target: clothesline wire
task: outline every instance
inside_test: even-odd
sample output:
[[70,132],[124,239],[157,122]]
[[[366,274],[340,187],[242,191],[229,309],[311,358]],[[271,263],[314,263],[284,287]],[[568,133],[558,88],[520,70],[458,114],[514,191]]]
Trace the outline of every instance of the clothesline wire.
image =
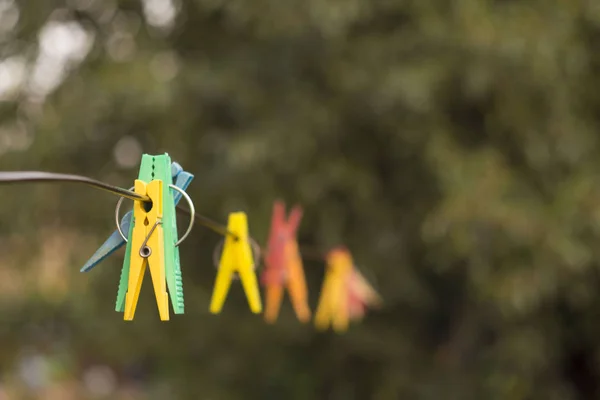
[[[139,194],[133,191],[116,186],[88,177],[78,175],[37,171],[0,171],[0,184],[35,183],[75,183],[84,184],[134,201],[151,202],[151,200],[148,196]],[[239,239],[235,233],[228,230],[226,226],[210,218],[196,212],[194,217],[197,224],[207,228],[223,236],[229,236],[237,240]],[[300,251],[304,256],[308,255],[310,258],[322,260],[324,257],[321,251],[311,248],[304,248]],[[189,216],[191,211],[184,206],[178,204],[177,210]]]
[[[151,202],[151,200],[148,196],[139,194],[133,191],[116,186],[97,180],[88,177],[70,174],[57,173],[37,171],[15,171],[7,172],[0,172],[0,184],[33,183],[76,183],[88,185],[134,201]],[[196,223],[224,236],[228,235],[237,240],[238,238],[236,234],[228,230],[227,227],[205,216],[195,213],[195,223]],[[178,205],[177,209],[189,216],[190,212],[187,208]]]

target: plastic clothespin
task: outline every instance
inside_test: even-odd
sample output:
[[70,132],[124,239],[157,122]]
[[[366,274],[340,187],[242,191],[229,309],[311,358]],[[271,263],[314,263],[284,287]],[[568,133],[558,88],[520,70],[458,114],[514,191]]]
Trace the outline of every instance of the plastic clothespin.
[[315,325],[318,330],[325,330],[331,324],[336,332],[343,332],[348,329],[349,321],[348,295],[347,286],[348,280],[352,273],[353,269],[353,260],[348,250],[342,247],[331,250],[326,257],[327,263],[327,269],[321,291],[321,294],[315,315]]
[[130,251],[128,285],[125,303],[124,320],[133,320],[145,271],[149,267],[160,317],[164,321],[169,320],[169,303],[166,284],[165,255],[165,237],[163,227],[163,206],[162,201],[163,181],[154,179],[147,184],[140,180],[135,180],[135,192],[150,197],[152,205],[148,212],[142,202],[135,202],[133,214],[133,226],[128,247]]
[[[131,320],[134,314],[145,266],[144,258],[149,258],[155,255],[150,262],[151,271],[160,314],[162,320],[169,320],[168,297],[159,282],[165,280],[169,292],[174,314],[184,314],[184,305],[183,288],[179,256],[179,250],[176,245],[178,238],[174,197],[171,193],[172,177],[170,156],[166,154],[155,156],[144,154],[141,162],[139,175],[136,181],[136,190],[141,192],[145,189],[148,195],[152,200],[152,207],[147,213],[143,203],[135,201],[134,206],[133,219],[129,229],[128,238],[115,309],[119,312],[125,312],[124,319]],[[138,243],[146,239],[148,235],[148,244],[152,238],[152,244],[158,248],[150,247],[152,254],[147,257],[142,256]],[[148,230],[157,222],[159,217],[161,222],[150,235]],[[157,231],[160,227],[163,238],[157,238]],[[163,262],[157,252],[163,254]],[[162,211],[162,218],[157,212]]]
[[357,269],[354,269],[350,277],[348,284],[348,302],[349,316],[352,321],[357,321],[362,319],[368,307],[380,307],[382,304],[382,300],[380,296]]
[[251,311],[256,314],[262,312],[262,307],[257,278],[254,269],[254,263],[250,244],[248,238],[248,232],[247,217],[244,212],[236,212],[229,215],[227,228],[233,235],[226,236],[216,278],[215,284],[209,309],[211,313],[216,314],[220,313],[229,290],[234,274],[238,273],[242,283],[248,302]]
[[287,287],[293,307],[299,321],[304,323],[310,321],[311,313],[308,303],[308,293],[305,276],[296,238],[296,233],[302,217],[302,209],[297,206],[293,208],[286,222],[285,215],[285,206],[283,202],[275,201],[273,209],[272,220],[267,251],[265,255],[265,268],[261,276],[261,282],[266,288],[265,320],[269,323],[273,323],[277,319],[282,301],[284,286]]
[[[81,269],[80,272],[88,272],[124,245],[125,241],[116,229],[107,240],[103,243],[89,260],[85,264]],[[183,168],[176,162],[171,163],[171,171],[172,179],[177,187],[178,187],[185,191],[193,179],[194,175],[183,170]],[[133,211],[128,211],[122,218],[120,224],[123,232],[129,232]],[[174,191],[172,193],[175,205],[178,204],[181,198],[181,193]]]
[[334,330],[339,333],[348,330],[349,321],[360,320],[364,315],[367,308],[381,305],[382,299],[356,268],[349,250],[339,247],[330,251],[327,256],[327,269],[315,318],[315,324],[318,330],[325,330],[331,324]]

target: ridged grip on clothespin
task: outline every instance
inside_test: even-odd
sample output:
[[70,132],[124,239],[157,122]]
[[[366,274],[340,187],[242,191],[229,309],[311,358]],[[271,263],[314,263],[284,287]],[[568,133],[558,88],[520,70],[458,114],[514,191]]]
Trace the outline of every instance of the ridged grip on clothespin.
[[[174,196],[169,187],[172,183],[172,166],[170,156],[166,153],[162,155],[151,155],[143,154],[138,179],[145,182],[150,182],[156,179],[163,181],[162,190],[162,197],[163,214],[162,223],[164,235],[164,265],[167,285],[174,314],[184,314],[184,303],[182,279],[178,247],[174,246],[178,237],[177,232],[175,204]],[[129,277],[131,249],[131,241],[127,243],[125,258],[122,269],[115,310],[119,312],[125,312],[125,299]],[[187,179],[191,180],[194,175],[183,176],[179,183],[184,184]],[[127,237],[131,237],[134,223],[132,223]]]

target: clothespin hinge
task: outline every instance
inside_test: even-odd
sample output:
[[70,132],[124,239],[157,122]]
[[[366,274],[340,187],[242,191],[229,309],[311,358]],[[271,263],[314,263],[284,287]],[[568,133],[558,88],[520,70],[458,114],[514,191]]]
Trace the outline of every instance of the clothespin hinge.
[[152,254],[152,250],[148,245],[147,247],[147,243],[150,237],[156,228],[159,224],[163,224],[161,219],[157,219],[157,220],[152,227],[145,238],[140,248],[139,253],[142,258],[147,258]]

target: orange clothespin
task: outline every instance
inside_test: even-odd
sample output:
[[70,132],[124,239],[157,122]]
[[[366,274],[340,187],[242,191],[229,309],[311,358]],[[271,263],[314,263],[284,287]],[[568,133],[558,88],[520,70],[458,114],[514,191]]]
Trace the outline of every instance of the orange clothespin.
[[305,323],[310,320],[311,312],[308,303],[308,294],[302,260],[300,255],[296,238],[296,233],[302,217],[302,209],[296,205],[292,210],[287,221],[285,217],[285,206],[283,202],[275,201],[273,209],[272,220],[267,252],[265,254],[265,268],[261,276],[261,282],[266,288],[265,320],[269,323],[273,323],[277,319],[282,301],[284,285],[288,290],[293,307],[299,321]]
[[355,268],[351,254],[347,249],[340,247],[330,251],[326,256],[327,264],[327,269],[321,291],[321,295],[315,316],[315,326],[320,330],[325,330],[331,324],[336,332],[345,332],[348,328],[349,322],[361,319],[364,315],[367,307],[381,305],[381,299],[374,289],[368,284],[362,275]]

